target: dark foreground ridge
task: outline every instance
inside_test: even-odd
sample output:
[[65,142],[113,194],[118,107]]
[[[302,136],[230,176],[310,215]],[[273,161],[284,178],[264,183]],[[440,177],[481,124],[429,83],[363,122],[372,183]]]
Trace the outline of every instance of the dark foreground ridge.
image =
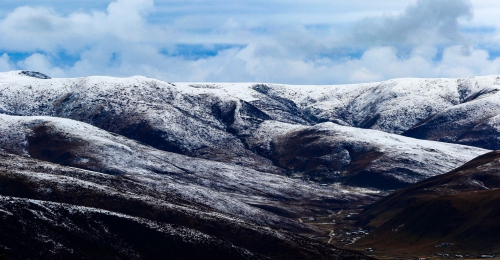
[[[375,232],[358,242],[359,247],[365,247],[383,248],[388,251],[413,253],[418,252],[428,252],[432,253],[445,252],[480,254],[495,252],[500,252],[500,206],[500,152],[496,151],[483,155],[448,173],[428,179],[396,192],[369,206],[360,214],[358,225],[376,227]],[[453,245],[445,248],[439,246],[443,243]]]

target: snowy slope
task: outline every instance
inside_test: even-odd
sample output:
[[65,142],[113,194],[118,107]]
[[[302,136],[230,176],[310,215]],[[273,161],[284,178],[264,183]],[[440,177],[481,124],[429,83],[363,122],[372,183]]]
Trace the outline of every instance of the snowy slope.
[[57,259],[147,259],[188,258],[201,257],[211,259],[268,259],[272,257],[292,259],[358,259],[362,257],[285,231],[263,226],[218,212],[210,207],[182,199],[172,194],[166,194],[150,186],[123,175],[109,175],[68,167],[10,154],[0,153],[0,232],[0,254],[11,259],[39,259],[41,254],[42,258]]
[[484,89],[482,94],[477,97],[473,100],[451,107],[431,116],[426,120],[413,127],[404,133],[404,135],[417,138],[447,142],[458,143],[493,149],[500,149],[500,86],[495,86],[488,89]]
[[[189,157],[152,148],[126,138],[112,134],[84,123],[68,119],[49,117],[25,117],[0,115],[0,131],[4,135],[0,140],[0,149],[12,153],[31,157],[60,164],[104,173],[124,175],[145,185],[153,187],[165,194],[171,194],[186,200],[209,206],[223,213],[242,217],[253,222],[269,225],[295,226],[294,222],[280,217],[250,205],[264,205],[273,206],[291,214],[297,214],[305,208],[323,202],[322,208],[336,207],[343,203],[361,204],[374,200],[368,196],[302,182],[279,175],[261,172],[239,166]],[[283,205],[282,200],[288,202]]]
[[[426,177],[445,172],[486,151],[470,149],[461,146],[448,150],[444,148],[435,153],[429,150],[428,145],[419,146],[408,138],[379,156],[377,151],[384,150],[384,141],[368,140],[363,135],[371,135],[377,132],[359,132],[358,128],[378,129],[390,133],[399,133],[418,138],[460,143],[496,149],[499,139],[498,115],[500,103],[497,92],[499,78],[494,76],[459,79],[399,79],[378,83],[332,86],[301,86],[243,83],[232,84],[210,83],[170,83],[142,77],[121,78],[95,77],[68,79],[45,79],[32,77],[16,72],[0,73],[0,112],[11,115],[64,117],[91,124],[104,130],[133,139],[160,150],[242,166],[262,172],[280,174],[335,175],[353,175],[377,173],[369,176],[383,177],[386,184],[372,185],[355,181],[351,184],[378,187],[399,187]],[[272,154],[272,132],[276,132],[275,128],[295,128],[308,127],[327,121],[346,126],[342,131],[351,132],[350,141],[337,139],[329,143],[330,151],[343,152],[318,159],[339,165],[332,167],[321,164],[310,169],[289,166]],[[364,152],[372,151],[371,155],[377,157],[369,160],[371,166],[365,165],[353,172],[349,165],[353,166],[354,158],[346,159],[344,147],[346,143],[364,143]],[[336,130],[322,132],[320,138],[327,140]],[[134,169],[133,161],[124,160],[130,169]],[[407,142],[413,143],[407,151]],[[20,135],[15,130],[11,135]],[[286,144],[281,137],[281,146]]]
[[[47,115],[71,118],[148,143],[155,143],[157,148],[222,161],[231,161],[244,165],[266,165],[260,170],[269,171],[271,166],[265,159],[246,150],[238,136],[246,136],[264,120],[274,120],[294,124],[313,125],[319,122],[330,121],[356,127],[369,128],[399,134],[427,122],[434,126],[417,136],[435,140],[444,127],[448,130],[447,123],[438,124],[428,122],[430,117],[443,113],[451,118],[462,118],[457,124],[466,126],[466,131],[481,131],[484,127],[497,134],[497,120],[489,120],[498,114],[497,110],[492,111],[492,106],[498,106],[499,76],[476,77],[465,79],[398,79],[375,83],[351,85],[311,86],[243,83],[177,83],[173,84],[143,77],[120,78],[96,77],[65,79],[43,79],[26,76],[18,71],[0,73],[0,113],[16,115]],[[452,126],[447,136],[460,136],[464,130]],[[469,113],[464,114],[461,106],[472,102],[477,104],[468,108]],[[456,138],[440,138],[449,142],[468,143]],[[489,147],[479,144],[482,148],[497,149],[498,140]],[[140,134],[144,132],[155,133],[150,139]]]
[[265,121],[256,132],[255,138],[249,141],[250,145],[268,154],[280,166],[288,169],[296,175],[320,181],[340,181],[353,186],[375,187],[380,189],[391,189],[400,188],[432,176],[447,172],[488,151],[483,149],[467,146],[414,139],[371,129],[363,129],[344,126],[332,123],[321,123],[311,127],[294,125],[273,121]]
[[381,130],[387,132],[400,134],[430,116],[454,106],[496,93],[500,84],[500,76],[486,76],[463,79],[422,79],[406,78],[366,84],[321,86],[299,85],[253,84],[195,84],[185,83],[181,86],[193,86],[210,89],[219,89],[233,96],[254,104],[257,100],[284,99],[293,103],[303,115],[304,118],[309,119],[313,122],[341,120],[351,126]]
[[[232,85],[228,84],[196,85],[198,87],[215,88],[255,105],[276,120],[289,123],[301,123],[295,118],[285,120],[279,115],[286,111],[292,111],[310,124],[327,121],[357,127],[374,129],[399,134],[406,132],[405,135],[418,138],[464,144],[490,149],[500,149],[500,140],[496,137],[500,135],[499,119],[500,93],[500,76],[485,76],[462,79],[397,79],[377,83],[350,85],[323,86],[260,84],[246,84]],[[195,84],[183,84],[187,87]]]
[[[202,249],[243,258],[273,257],[307,259],[359,258],[353,255],[280,230],[312,234],[320,231],[295,221],[297,217],[344,207],[354,207],[373,202],[374,197],[343,186],[367,187],[383,190],[401,188],[426,178],[447,172],[484,153],[500,148],[500,120],[499,77],[493,76],[464,79],[399,79],[376,83],[334,86],[300,86],[246,83],[170,83],[143,77],[118,78],[100,77],[53,79],[40,73],[13,71],[0,74],[0,196],[0,213],[19,229],[37,231],[38,224],[50,230],[62,230],[72,238],[84,225],[97,226],[93,231],[84,235],[85,239],[97,236],[105,243],[121,245],[113,249],[138,257],[148,250],[126,251],[127,243],[142,244],[125,235],[123,240],[113,240],[105,231],[113,228],[110,219],[137,226],[140,232],[162,237],[159,241],[183,241],[180,247],[191,248],[203,242]],[[34,247],[53,252],[59,246],[64,253],[79,249],[64,244],[65,238],[41,232],[53,242],[50,246],[40,244],[41,239],[29,240]],[[400,135],[470,145],[475,147],[409,138]],[[0,254],[9,254],[4,245],[5,236],[0,236]],[[18,222],[9,217],[14,212],[24,217]],[[60,225],[53,219],[63,219],[68,225]],[[0,230],[11,231],[0,223]]]
[[43,115],[65,117],[92,124],[103,129],[129,137],[163,150],[225,162],[254,167],[262,171],[281,172],[267,160],[247,150],[242,142],[232,134],[227,132],[227,123],[224,119],[231,120],[236,107],[241,107],[241,101],[230,97],[216,90],[213,94],[201,89],[176,87],[168,83],[142,77],[122,79],[105,77],[94,77],[74,79],[41,79],[24,76],[16,72],[0,74],[0,113],[15,115]]

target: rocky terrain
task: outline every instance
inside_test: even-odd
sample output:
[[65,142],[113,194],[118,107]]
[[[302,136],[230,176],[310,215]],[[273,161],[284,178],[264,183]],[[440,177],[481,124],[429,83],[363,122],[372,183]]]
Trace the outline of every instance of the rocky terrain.
[[[368,259],[362,255],[339,249],[307,236],[326,235],[331,231],[296,220],[304,216],[331,215],[335,210],[360,208],[378,200],[381,194],[408,187],[368,207],[359,220],[361,224],[376,227],[380,237],[384,237],[402,217],[416,198],[403,202],[397,201],[421,183],[451,176],[464,167],[474,168],[474,158],[489,158],[499,146],[497,117],[500,112],[499,78],[494,76],[459,79],[400,79],[368,84],[332,86],[302,86],[244,83],[171,83],[143,77],[120,78],[100,77],[53,79],[39,72],[13,71],[0,74],[0,215],[4,221],[0,225],[0,258],[15,259],[39,258],[58,259],[86,259],[100,257],[119,259],[197,258],[232,259]],[[477,191],[482,184],[490,193],[494,190],[481,179],[468,178],[472,190],[451,190],[449,186],[434,189],[447,196]],[[386,241],[396,241],[402,245],[412,239],[391,235]],[[462,241],[460,235],[446,237],[444,231],[435,238]],[[465,197],[471,205],[480,199],[475,195]],[[431,207],[447,208],[441,204],[430,200]],[[410,208],[424,213],[416,204]],[[379,243],[366,237],[365,243]],[[36,249],[21,252],[25,246]],[[486,218],[499,215],[493,211]],[[414,225],[425,231],[423,224]],[[437,195],[428,195],[424,197],[434,199]]]

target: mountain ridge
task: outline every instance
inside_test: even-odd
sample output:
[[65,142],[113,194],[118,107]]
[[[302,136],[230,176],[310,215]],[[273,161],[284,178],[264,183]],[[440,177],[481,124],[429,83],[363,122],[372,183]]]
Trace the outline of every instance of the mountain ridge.
[[[104,236],[101,231],[114,227],[104,220],[111,216],[124,223],[134,223],[137,229],[166,241],[179,239],[150,229],[151,225],[175,225],[210,239],[203,249],[238,258],[290,258],[329,259],[333,258],[366,259],[362,256],[296,234],[314,237],[328,237],[331,231],[296,219],[330,216],[337,210],[361,208],[376,201],[384,194],[441,178],[470,166],[473,161],[490,156],[500,143],[500,126],[496,123],[500,115],[500,76],[490,76],[461,79],[399,79],[373,83],[331,86],[315,86],[251,83],[171,83],[139,76],[127,78],[100,77],[54,79],[37,72],[12,71],[0,74],[0,197],[0,214],[16,227],[35,230],[36,223],[47,226],[48,230],[60,230],[71,238],[86,225],[96,228],[82,236],[87,245],[91,236]],[[58,242],[49,246],[38,240],[23,239],[37,248],[56,252],[79,251],[77,243],[64,244],[56,233],[44,234]],[[364,226],[374,219],[380,224],[379,213],[370,210],[401,193],[397,191],[366,209]],[[476,196],[456,198],[450,193],[445,201],[436,202],[431,198],[422,203],[445,208],[447,201],[463,201],[464,205],[475,200]],[[467,185],[479,189],[489,197],[485,179],[475,179]],[[142,248],[142,244],[119,230],[114,230],[125,239],[117,242],[121,245],[132,243]],[[62,218],[76,229],[67,229],[51,224],[51,218]],[[142,249],[128,251],[121,247],[126,256],[148,257]],[[102,254],[119,255],[106,240]],[[0,242],[0,254],[11,254],[3,249],[18,246]],[[18,223],[11,218],[12,211],[24,216]],[[392,210],[386,214],[409,214],[406,209]],[[74,206],[89,207],[73,215]],[[187,240],[179,248],[197,247]],[[382,222],[377,234],[388,230]],[[54,247],[57,243],[64,245],[58,251]],[[37,200],[46,206],[39,209]],[[137,222],[129,217],[146,220]],[[173,255],[185,254],[176,250]],[[16,235],[7,228],[7,234]],[[60,215],[53,213],[56,207]]]
[[[27,116],[49,116],[62,117],[84,122],[100,128],[138,141],[162,150],[205,159],[244,166],[263,172],[292,175],[292,171],[281,165],[269,154],[269,149],[251,144],[264,122],[273,121],[300,126],[312,126],[319,123],[332,122],[349,127],[363,127],[378,130],[383,130],[389,133],[402,133],[423,120],[451,106],[460,105],[461,101],[472,99],[483,102],[483,95],[497,95],[480,92],[487,86],[494,88],[498,80],[496,76],[480,77],[461,80],[443,79],[436,80],[420,79],[404,79],[368,84],[332,86],[300,86],[235,83],[222,84],[188,83],[169,83],[143,77],[120,78],[98,77],[67,79],[41,79],[24,76],[16,72],[0,74],[0,112],[5,114]],[[389,177],[388,182],[397,181],[388,186],[380,185],[376,188],[402,187],[394,177]],[[483,143],[495,138],[496,132],[488,128]],[[448,168],[436,172],[431,170],[432,174],[443,173],[452,169]],[[481,131],[476,128],[475,136],[483,136]],[[400,170],[410,173],[407,165]],[[460,162],[464,163],[477,155],[476,154]],[[420,180],[409,178],[408,184]],[[316,171],[318,175],[327,176],[321,171]],[[494,142],[489,148],[495,148]],[[330,168],[329,172],[338,171]],[[476,109],[483,109],[478,105]]]

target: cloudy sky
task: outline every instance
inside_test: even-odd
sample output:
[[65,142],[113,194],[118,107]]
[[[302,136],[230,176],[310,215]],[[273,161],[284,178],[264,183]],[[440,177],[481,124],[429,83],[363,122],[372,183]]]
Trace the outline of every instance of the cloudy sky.
[[34,70],[56,77],[77,77],[93,75],[125,76],[142,75],[170,81],[243,82],[269,82],[299,84],[334,84],[368,82],[404,77],[465,77],[479,75],[500,74],[500,1],[481,0],[236,0],[71,0],[2,0],[0,11],[0,71],[17,70]]

